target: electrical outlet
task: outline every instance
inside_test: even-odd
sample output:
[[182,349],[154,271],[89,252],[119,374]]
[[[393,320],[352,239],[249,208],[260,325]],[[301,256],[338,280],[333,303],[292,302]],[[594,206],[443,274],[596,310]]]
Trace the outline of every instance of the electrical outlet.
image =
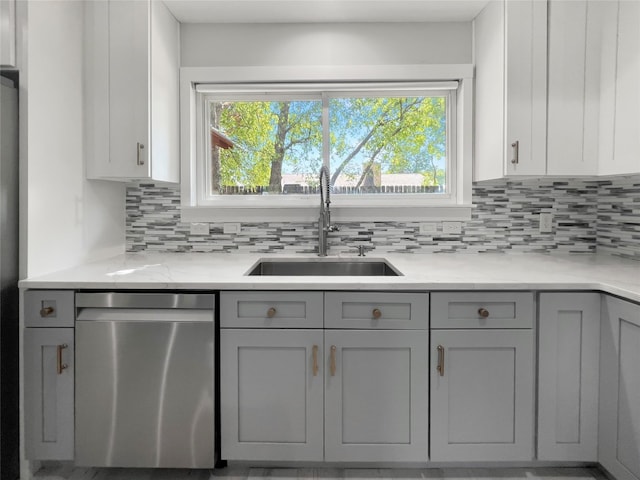
[[223,223],[223,233],[226,234],[235,234],[240,233],[241,229],[241,224],[239,223]]
[[448,234],[461,234],[462,231],[461,222],[443,222],[442,225],[442,229],[443,233]]
[[208,223],[191,223],[190,226],[190,234],[195,235],[208,235],[210,232]]
[[419,228],[419,233],[422,234],[427,234],[436,233],[437,231],[437,224],[435,223],[420,223]]
[[551,233],[553,230],[553,214],[549,212],[541,212],[539,216],[539,233]]

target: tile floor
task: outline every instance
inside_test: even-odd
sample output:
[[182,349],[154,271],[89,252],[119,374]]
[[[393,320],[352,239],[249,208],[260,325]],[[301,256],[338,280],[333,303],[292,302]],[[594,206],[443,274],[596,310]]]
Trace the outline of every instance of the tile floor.
[[213,470],[136,469],[108,468],[75,468],[68,466],[49,466],[42,469],[34,476],[38,480],[210,480],[216,478],[222,478],[228,480],[323,480],[353,479],[360,480],[414,480],[423,479],[448,480],[606,480],[606,476],[596,468],[459,468],[433,469],[367,469],[293,468],[289,469],[275,468],[253,468],[233,466],[225,469]]

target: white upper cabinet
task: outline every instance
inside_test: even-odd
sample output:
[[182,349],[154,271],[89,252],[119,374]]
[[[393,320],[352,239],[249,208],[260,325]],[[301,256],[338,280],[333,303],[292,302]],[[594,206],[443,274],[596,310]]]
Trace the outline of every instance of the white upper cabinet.
[[546,93],[547,1],[499,1],[490,2],[474,21],[474,53],[476,69],[475,156],[474,180],[478,181],[498,178],[506,176],[541,175],[546,174]]
[[547,175],[597,175],[640,173],[640,157],[636,154],[640,148],[640,34],[637,26],[640,22],[640,3],[623,1],[599,2],[589,1],[549,0],[548,102]]
[[15,14],[16,4],[15,0],[0,0],[0,66],[7,67],[16,67],[16,33]]
[[600,156],[599,175],[634,173],[640,172],[640,95],[640,28],[640,2],[632,1],[605,2],[602,7],[602,53],[601,98],[600,137],[601,143],[599,151]]
[[85,95],[92,100],[86,102],[87,132],[87,177],[93,179],[106,179],[126,181],[147,179],[166,182],[179,182],[179,24],[162,2],[124,0],[104,2],[87,2],[85,13],[85,33],[87,44]]
[[548,118],[547,141],[547,175],[596,175],[598,167],[598,131],[600,68],[600,44],[599,5],[586,0],[573,1],[561,0],[550,0],[548,11]]

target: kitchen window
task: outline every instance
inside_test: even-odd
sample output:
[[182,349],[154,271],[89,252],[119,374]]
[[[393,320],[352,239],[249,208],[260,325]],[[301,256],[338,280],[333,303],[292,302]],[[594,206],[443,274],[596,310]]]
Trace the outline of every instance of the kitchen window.
[[318,171],[324,165],[330,168],[331,197],[334,220],[375,220],[435,218],[469,218],[470,206],[463,192],[470,184],[461,173],[465,162],[460,160],[460,106],[458,101],[462,80],[429,82],[303,82],[221,83],[193,82],[188,85],[192,106],[188,138],[192,147],[188,171],[190,182],[182,181],[183,221],[241,221],[316,220],[319,197]]

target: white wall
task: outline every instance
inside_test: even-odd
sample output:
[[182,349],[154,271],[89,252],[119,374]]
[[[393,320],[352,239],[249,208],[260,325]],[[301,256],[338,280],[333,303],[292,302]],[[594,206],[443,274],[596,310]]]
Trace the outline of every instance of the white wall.
[[70,267],[86,261],[119,253],[124,251],[124,214],[125,188],[120,184],[85,180],[83,150],[83,40],[82,36],[83,2],[62,1],[21,2],[21,13],[26,16],[26,30],[23,34],[20,95],[22,122],[21,158],[22,169],[21,246],[26,246],[26,257],[23,253],[21,277],[32,276]]
[[187,67],[290,65],[356,65],[467,64],[472,62],[472,31],[471,22],[450,23],[384,23],[362,24],[218,24],[182,24],[181,29],[181,65]]

